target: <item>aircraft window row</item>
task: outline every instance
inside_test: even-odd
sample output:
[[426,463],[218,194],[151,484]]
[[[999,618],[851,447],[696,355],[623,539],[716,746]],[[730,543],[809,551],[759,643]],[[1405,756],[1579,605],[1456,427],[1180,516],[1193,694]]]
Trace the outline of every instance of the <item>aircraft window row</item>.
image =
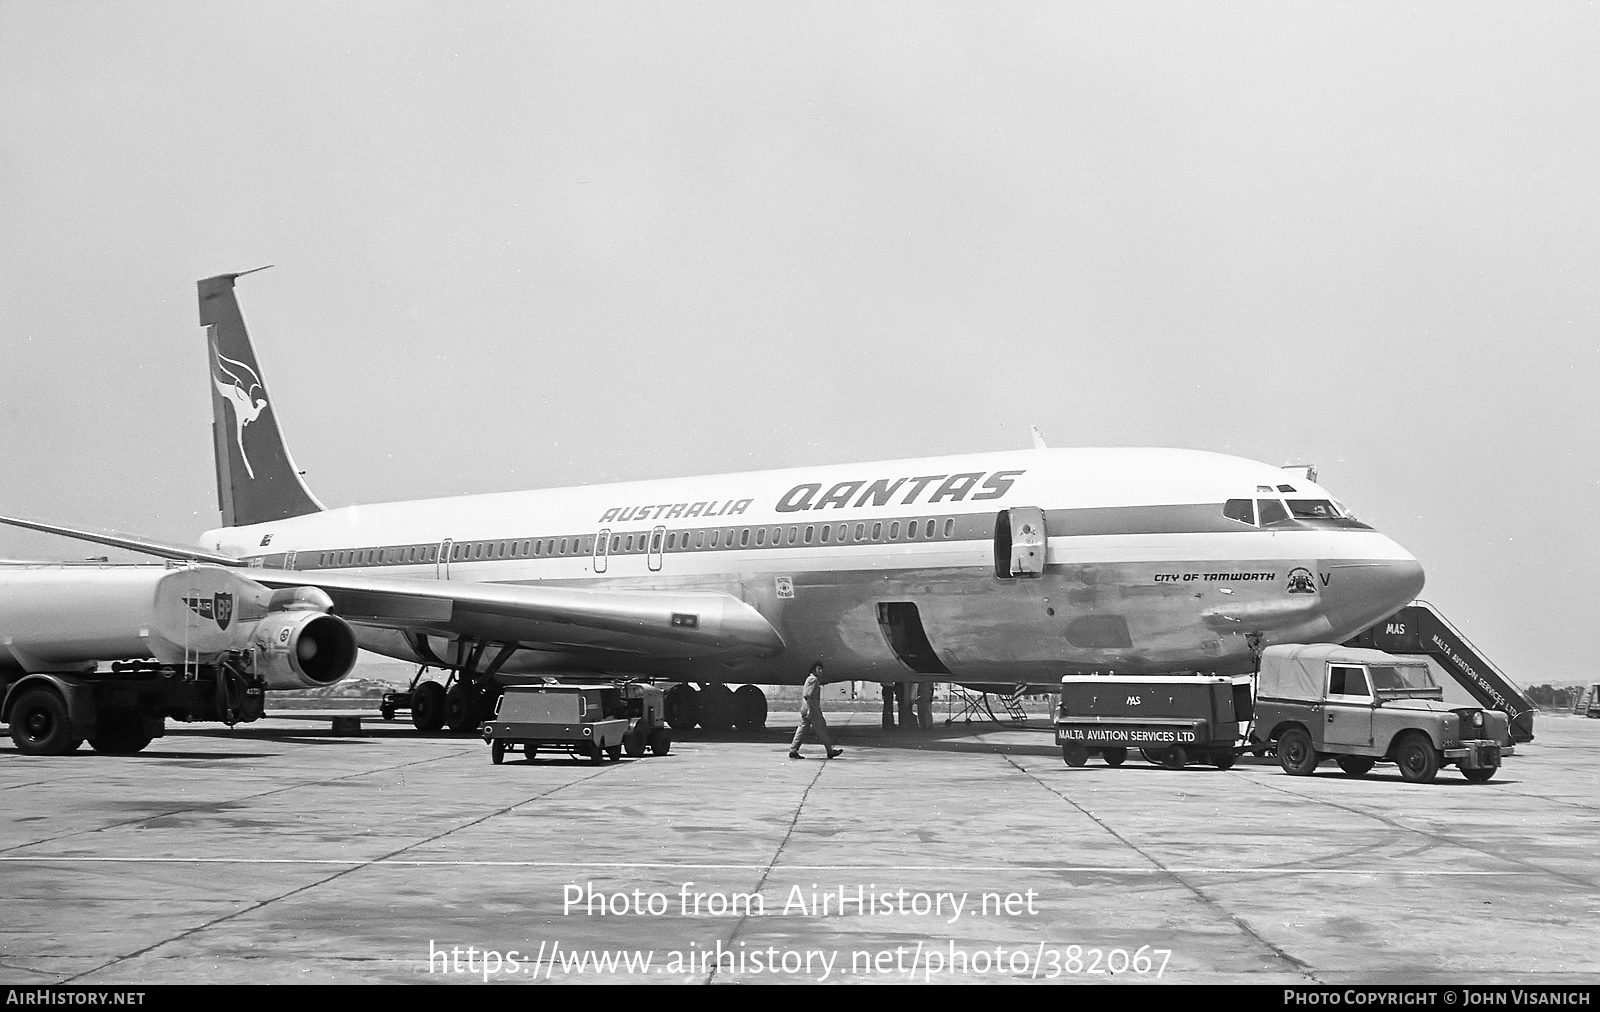
[[[950,539],[955,536],[956,518],[903,521],[842,523],[684,531],[619,533],[611,535],[608,554],[702,550],[795,545],[800,546],[906,540]],[[447,555],[450,562],[591,555],[595,549],[595,539],[573,537],[498,541],[452,542]],[[330,568],[392,564],[433,564],[439,562],[439,544],[318,552],[316,566]]]

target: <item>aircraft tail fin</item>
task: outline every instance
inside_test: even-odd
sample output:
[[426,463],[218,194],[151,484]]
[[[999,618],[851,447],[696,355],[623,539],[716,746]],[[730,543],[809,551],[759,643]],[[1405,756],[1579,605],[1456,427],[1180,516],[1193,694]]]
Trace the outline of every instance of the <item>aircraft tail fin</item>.
[[214,276],[198,282],[200,325],[206,329],[213,409],[213,438],[220,510],[224,527],[244,526],[317,512],[324,509],[305,485],[288,452],[263,381],[234,290],[235,280],[246,272]]

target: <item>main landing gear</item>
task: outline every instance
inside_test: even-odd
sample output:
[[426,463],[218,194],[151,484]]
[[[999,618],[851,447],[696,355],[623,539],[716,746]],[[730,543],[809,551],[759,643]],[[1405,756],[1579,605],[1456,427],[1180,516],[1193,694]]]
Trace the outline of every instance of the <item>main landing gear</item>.
[[720,733],[733,730],[756,731],[765,727],[768,709],[766,696],[760,687],[748,683],[735,690],[722,683],[707,683],[701,689],[687,683],[676,685],[665,694],[666,721],[674,730],[685,731],[698,725],[709,732]]

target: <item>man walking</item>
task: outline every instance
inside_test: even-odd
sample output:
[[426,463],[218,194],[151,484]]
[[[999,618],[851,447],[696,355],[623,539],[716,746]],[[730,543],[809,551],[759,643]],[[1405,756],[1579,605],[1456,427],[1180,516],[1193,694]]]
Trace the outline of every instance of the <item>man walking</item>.
[[826,749],[826,758],[831,759],[842,754],[843,749],[834,747],[830,738],[826,721],[821,709],[821,692],[823,664],[819,661],[813,665],[803,686],[800,719],[789,752],[790,759],[801,759],[799,751],[808,728]]

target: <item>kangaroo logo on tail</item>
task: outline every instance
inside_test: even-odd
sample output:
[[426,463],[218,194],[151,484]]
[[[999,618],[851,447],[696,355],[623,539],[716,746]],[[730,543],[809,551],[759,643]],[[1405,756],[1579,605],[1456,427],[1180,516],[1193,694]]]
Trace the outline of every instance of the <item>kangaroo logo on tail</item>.
[[223,356],[218,352],[215,357],[214,385],[223,398],[230,403],[236,430],[236,441],[248,474],[253,480],[255,475],[243,442],[243,434],[246,427],[258,419],[269,404],[264,396],[265,390],[257,373],[246,364]]

